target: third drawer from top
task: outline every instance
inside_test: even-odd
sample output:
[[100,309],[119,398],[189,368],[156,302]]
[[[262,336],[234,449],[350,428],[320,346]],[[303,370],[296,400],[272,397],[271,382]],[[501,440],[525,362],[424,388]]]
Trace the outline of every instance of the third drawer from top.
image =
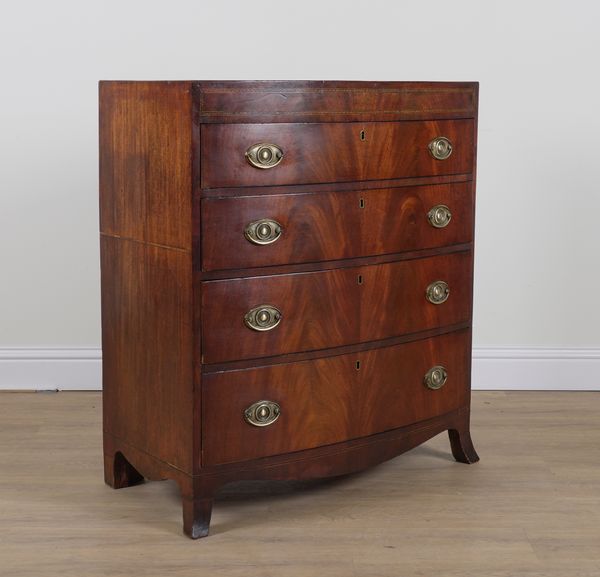
[[202,339],[203,363],[208,364],[329,348],[363,342],[378,340],[469,321],[471,311],[472,256],[470,251],[395,262],[304,273],[275,275],[202,282]]

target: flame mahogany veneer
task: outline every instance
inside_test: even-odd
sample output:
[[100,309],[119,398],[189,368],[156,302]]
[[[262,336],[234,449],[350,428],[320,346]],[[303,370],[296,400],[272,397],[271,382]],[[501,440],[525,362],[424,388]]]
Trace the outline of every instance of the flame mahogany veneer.
[[[104,459],[106,483],[117,489],[149,479],[175,478],[182,491],[184,530],[192,539],[208,535],[213,498],[221,486],[233,480],[317,478],[356,471],[391,458],[447,429],[454,458],[467,464],[478,460],[469,434],[474,210],[478,83],[372,82],[124,82],[100,82],[100,211],[102,295]],[[270,219],[275,242],[255,245],[250,224]],[[446,226],[432,226],[432,207],[441,207],[442,220],[452,213]],[[253,330],[249,325],[264,322],[277,324],[270,330]],[[264,143],[274,145],[268,152],[251,146]],[[446,144],[451,142],[451,156],[441,160]],[[260,158],[277,166],[259,168]],[[434,305],[436,286],[443,302]]]

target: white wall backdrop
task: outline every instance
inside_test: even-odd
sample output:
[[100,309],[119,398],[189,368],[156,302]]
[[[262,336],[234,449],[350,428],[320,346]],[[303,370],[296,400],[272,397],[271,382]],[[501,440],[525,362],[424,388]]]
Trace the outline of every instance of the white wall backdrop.
[[600,116],[598,109],[600,39],[596,29],[600,10],[593,1],[526,1],[430,0],[426,2],[325,0],[281,1],[259,5],[246,1],[104,1],[42,0],[5,5],[0,23],[0,51],[2,55],[0,125],[0,388],[92,388],[99,385],[100,337],[97,172],[97,80],[102,79],[336,79],[359,80],[480,80],[480,111],[475,308],[475,387],[600,388],[600,308],[596,301],[600,279],[600,188],[598,183]]

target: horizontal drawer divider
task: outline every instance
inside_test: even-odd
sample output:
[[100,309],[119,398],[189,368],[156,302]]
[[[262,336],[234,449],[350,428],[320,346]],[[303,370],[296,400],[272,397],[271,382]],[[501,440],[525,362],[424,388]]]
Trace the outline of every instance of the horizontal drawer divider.
[[250,186],[243,186],[228,188],[200,188],[199,193],[201,198],[220,198],[246,196],[290,194],[324,192],[331,192],[365,190],[384,188],[391,188],[426,185],[456,183],[473,181],[473,173],[458,174],[423,177],[413,177],[379,180],[353,181],[336,182],[309,184]]
[[450,109],[439,108],[426,110],[394,110],[355,112],[335,111],[322,113],[314,111],[303,114],[296,112],[274,113],[261,113],[251,112],[236,115],[224,113],[198,112],[198,118],[199,124],[232,124],[265,123],[273,124],[280,123],[324,124],[329,123],[362,123],[366,122],[375,123],[410,121],[419,121],[470,120],[476,117],[475,108],[467,109],[462,108]]
[[370,341],[318,350],[290,353],[269,357],[261,357],[228,362],[202,365],[202,374],[208,374],[269,366],[336,356],[392,346],[421,340],[454,332],[468,330],[471,326],[471,322],[467,321],[451,325],[374,341]]
[[403,252],[326,261],[280,265],[242,269],[232,269],[212,271],[195,271],[196,281],[214,281],[285,274],[316,272],[335,269],[388,263],[425,258],[433,256],[463,252],[469,252],[472,248],[472,243],[463,243],[442,247]]

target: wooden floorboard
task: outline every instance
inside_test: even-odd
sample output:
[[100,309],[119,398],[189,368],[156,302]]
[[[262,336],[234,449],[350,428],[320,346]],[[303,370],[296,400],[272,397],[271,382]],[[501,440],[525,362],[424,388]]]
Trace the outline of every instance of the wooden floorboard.
[[103,485],[101,446],[101,398],[99,393],[0,393],[0,575],[4,577],[172,576],[251,577],[418,577],[600,577],[600,392],[474,392],[472,436],[482,461],[469,467],[452,461],[446,435],[441,435],[422,446],[383,465],[353,476],[317,482],[250,482],[226,486],[215,503],[210,537],[195,542],[183,537],[178,489],[173,482],[156,482],[117,491]]

